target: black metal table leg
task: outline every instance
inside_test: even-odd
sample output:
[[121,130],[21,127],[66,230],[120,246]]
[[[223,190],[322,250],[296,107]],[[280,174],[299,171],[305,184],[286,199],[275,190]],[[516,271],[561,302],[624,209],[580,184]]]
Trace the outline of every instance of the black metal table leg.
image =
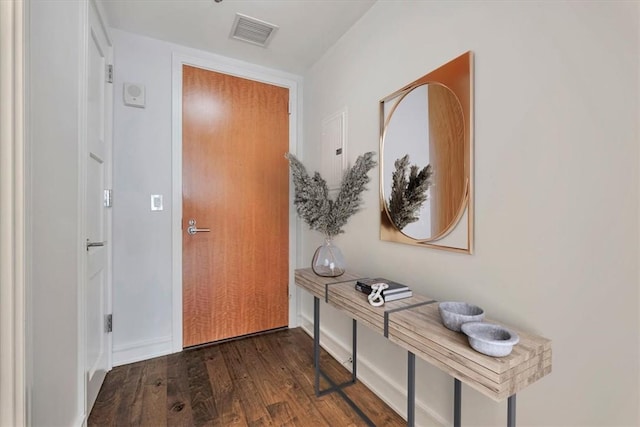
[[357,379],[357,322],[354,318],[352,321],[352,377],[352,381],[355,383]]
[[454,377],[454,427],[461,427],[461,381]]
[[[337,392],[368,426],[375,426],[368,416],[351,400],[342,389],[355,383],[357,379],[356,373],[357,359],[357,321],[353,318],[352,341],[352,358],[353,368],[351,380],[341,384],[336,383],[325,373],[321,370],[320,363],[320,302],[319,298],[314,296],[314,360],[315,380],[314,387],[315,395],[319,397],[330,393]],[[321,375],[329,384],[328,389],[320,390],[320,379]]]
[[415,427],[415,354],[411,352],[408,352],[408,377],[407,386],[408,390],[407,401],[407,427]]
[[314,365],[315,375],[314,388],[316,396],[320,396],[320,343],[319,345],[320,337],[320,315],[319,298],[314,296]]
[[516,425],[516,395],[514,394],[508,398],[507,419],[507,426],[510,427],[515,427]]

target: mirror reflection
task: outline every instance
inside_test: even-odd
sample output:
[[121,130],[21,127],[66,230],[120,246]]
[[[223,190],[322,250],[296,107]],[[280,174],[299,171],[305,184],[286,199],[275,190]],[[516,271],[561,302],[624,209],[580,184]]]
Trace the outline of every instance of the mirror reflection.
[[445,236],[454,228],[465,209],[468,180],[465,169],[465,154],[464,115],[459,100],[450,89],[438,82],[419,85],[384,101],[382,108],[385,119],[382,143],[382,195],[387,215],[395,228],[408,237],[423,241],[433,241]]

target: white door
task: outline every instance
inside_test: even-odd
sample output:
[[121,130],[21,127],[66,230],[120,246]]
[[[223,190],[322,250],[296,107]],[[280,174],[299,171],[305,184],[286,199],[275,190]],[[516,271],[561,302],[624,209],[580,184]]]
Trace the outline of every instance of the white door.
[[111,124],[110,115],[112,99],[111,84],[107,83],[107,65],[111,63],[111,48],[94,5],[90,1],[89,14],[87,64],[87,93],[86,208],[86,229],[87,233],[86,268],[87,275],[84,297],[86,359],[85,364],[86,394],[86,416],[90,413],[107,371],[111,369],[111,341],[107,323],[107,316],[110,312],[111,301],[110,282],[111,243],[110,238],[110,212],[105,202],[105,190],[110,188],[111,176]]

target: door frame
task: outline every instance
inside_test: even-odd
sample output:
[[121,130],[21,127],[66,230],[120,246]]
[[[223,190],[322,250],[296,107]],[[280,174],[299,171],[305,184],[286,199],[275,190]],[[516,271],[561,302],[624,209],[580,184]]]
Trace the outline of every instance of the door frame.
[[[183,350],[182,329],[182,179],[182,65],[188,65],[216,72],[282,87],[289,88],[289,152],[296,154],[302,130],[300,108],[302,104],[302,77],[212,54],[206,57],[187,55],[174,52],[172,56],[172,220],[172,351],[178,352]],[[297,265],[298,225],[293,205],[290,201],[289,214],[289,328],[299,326],[299,296],[294,281],[294,270],[293,266]],[[289,187],[289,201],[293,200],[293,187]]]
[[0,210],[3,214],[3,219],[0,223],[0,233],[3,237],[0,241],[0,347],[3,351],[0,363],[0,425],[29,425],[28,402],[29,333],[27,324],[29,311],[27,290],[28,270],[27,252],[28,236],[28,198],[27,188],[30,178],[27,162],[26,117],[26,85],[28,25],[28,5],[24,2],[0,2],[0,95],[0,177]]
[[[85,22],[82,27],[80,65],[80,106],[79,163],[80,167],[79,186],[79,250],[78,329],[78,339],[79,397],[79,407],[83,409],[83,421],[85,425],[92,408],[88,406],[87,361],[87,314],[91,307],[87,307],[86,300],[88,289],[88,253],[86,249],[88,203],[87,199],[88,149],[88,105],[89,71],[88,62],[91,33],[91,13],[95,14],[97,21],[96,23],[105,44],[105,65],[113,65],[113,43],[108,26],[105,20],[105,12],[96,0],[89,0],[83,7],[83,14]],[[104,125],[105,161],[108,165],[104,173],[104,190],[113,189],[113,112],[114,102],[113,83],[105,83],[104,106]],[[113,311],[113,207],[104,207],[104,228],[106,275],[104,296],[106,301],[105,313],[110,315]],[[113,333],[107,333],[105,353],[108,373],[113,367]]]

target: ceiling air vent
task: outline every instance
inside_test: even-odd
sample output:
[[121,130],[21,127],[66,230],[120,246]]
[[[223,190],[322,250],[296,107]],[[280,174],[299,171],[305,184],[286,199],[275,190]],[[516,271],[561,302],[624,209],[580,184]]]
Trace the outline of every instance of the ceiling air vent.
[[237,13],[231,32],[231,38],[243,41],[264,47],[266,47],[279,27],[278,26],[238,13]]

